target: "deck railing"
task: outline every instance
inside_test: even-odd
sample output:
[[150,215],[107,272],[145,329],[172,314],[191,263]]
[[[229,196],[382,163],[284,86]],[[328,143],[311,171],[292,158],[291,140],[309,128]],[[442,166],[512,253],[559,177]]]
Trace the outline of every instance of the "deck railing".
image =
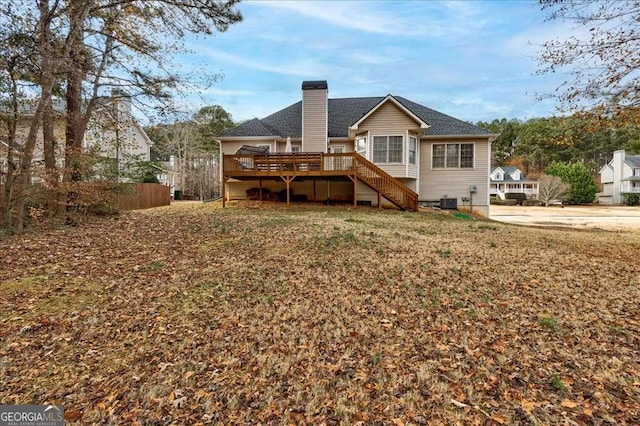
[[223,164],[223,172],[226,177],[243,177],[311,175],[315,176],[330,175],[343,175],[356,177],[400,208],[414,211],[417,210],[417,194],[397,179],[393,177],[359,154],[354,152],[348,153],[296,153],[252,154],[238,154],[224,155]]
[[399,207],[405,209],[413,211],[417,211],[418,195],[404,184],[381,169],[373,163],[369,161],[359,154],[355,153],[354,160],[358,178],[374,189],[378,191],[388,199]]

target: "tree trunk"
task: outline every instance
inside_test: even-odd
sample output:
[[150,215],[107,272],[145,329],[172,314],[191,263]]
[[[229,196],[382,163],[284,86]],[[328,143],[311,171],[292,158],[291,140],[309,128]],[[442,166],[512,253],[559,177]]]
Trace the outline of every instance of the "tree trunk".
[[[56,68],[53,63],[54,57],[52,42],[52,37],[49,24],[49,18],[47,18],[47,25],[43,26],[41,34],[40,47],[42,58],[42,72],[41,76],[42,82],[42,96],[44,103],[44,107],[42,123],[43,133],[43,148],[45,169],[44,180],[47,191],[47,210],[50,216],[55,214],[57,206],[58,175],[55,161],[54,114],[52,102],[52,93],[54,81],[54,71]],[[39,6],[42,15],[48,15],[52,12],[49,9],[48,0],[40,0]]]
[[5,226],[11,231],[13,231],[14,195],[14,188],[17,169],[14,158],[14,151],[16,146],[16,142],[17,123],[19,111],[17,96],[18,96],[17,81],[14,77],[13,72],[9,72],[11,80],[11,89],[12,117],[7,121],[8,129],[7,169],[5,184],[4,211],[4,218]]
[[[78,194],[73,186],[74,182],[80,181],[82,176],[81,163],[82,143],[85,125],[82,110],[82,85],[84,74],[84,46],[83,41],[84,23],[88,7],[83,4],[83,0],[69,1],[69,20],[70,26],[67,41],[69,48],[68,68],[66,78],[66,116],[65,139],[65,162],[64,181],[72,183],[67,193],[66,208],[67,212],[73,211],[77,203]],[[67,214],[67,224],[75,224],[74,220]]]
[[49,101],[45,106],[45,110],[43,116],[43,123],[44,157],[45,172],[44,179],[47,191],[47,210],[50,216],[54,216],[57,212],[58,191],[59,187],[58,182],[59,177],[55,157],[55,149],[56,143],[54,135],[54,113],[50,96]]

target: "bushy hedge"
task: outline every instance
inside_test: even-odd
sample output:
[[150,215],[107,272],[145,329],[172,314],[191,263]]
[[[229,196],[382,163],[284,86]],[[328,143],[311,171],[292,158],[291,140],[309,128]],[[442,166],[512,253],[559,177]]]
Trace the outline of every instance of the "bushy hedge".
[[511,199],[516,200],[517,204],[522,205],[523,203],[526,199],[526,194],[522,193],[505,193],[505,198],[507,199]]
[[638,193],[622,193],[622,196],[623,204],[629,206],[636,206],[640,205],[640,194]]

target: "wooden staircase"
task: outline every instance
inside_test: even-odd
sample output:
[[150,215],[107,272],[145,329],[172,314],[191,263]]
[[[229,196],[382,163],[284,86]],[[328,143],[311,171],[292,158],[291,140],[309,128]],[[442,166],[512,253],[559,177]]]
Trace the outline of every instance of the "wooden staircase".
[[418,195],[400,181],[393,177],[365,158],[357,153],[353,153],[353,165],[358,179],[402,210],[417,211]]

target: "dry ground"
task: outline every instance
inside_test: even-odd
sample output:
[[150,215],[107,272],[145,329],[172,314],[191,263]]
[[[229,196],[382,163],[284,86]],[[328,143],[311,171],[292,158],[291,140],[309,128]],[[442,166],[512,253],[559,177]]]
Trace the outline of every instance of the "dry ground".
[[240,424],[640,424],[640,294],[638,274],[639,233],[530,228],[442,214],[317,207],[288,208],[273,205],[243,204],[222,210],[218,204],[182,204],[97,220],[79,227],[44,231],[0,240],[0,404],[62,403],[68,419],[82,424],[194,424],[199,423]]
[[569,226],[578,229],[598,229],[636,232],[640,232],[640,207],[590,205],[586,206],[551,206],[547,207],[533,206],[507,206],[491,205],[490,210],[490,218],[503,222],[539,226]]

